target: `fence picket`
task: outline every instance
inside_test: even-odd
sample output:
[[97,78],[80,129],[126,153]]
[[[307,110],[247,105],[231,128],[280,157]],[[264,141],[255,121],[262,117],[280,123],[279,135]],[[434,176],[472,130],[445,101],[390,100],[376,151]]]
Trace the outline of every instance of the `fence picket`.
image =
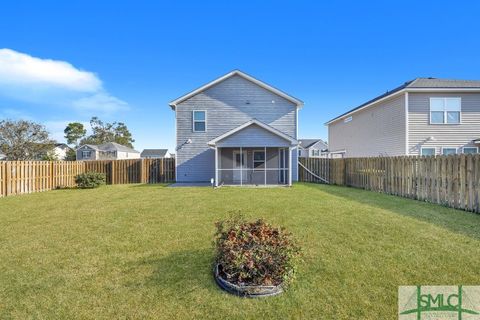
[[[408,156],[381,158],[352,158],[336,159],[314,158],[299,158],[300,163],[313,172],[333,184],[348,186],[410,198],[439,204],[455,208],[476,212],[480,212],[480,155],[451,155],[447,156],[427,157]],[[299,166],[299,181],[323,183]]]

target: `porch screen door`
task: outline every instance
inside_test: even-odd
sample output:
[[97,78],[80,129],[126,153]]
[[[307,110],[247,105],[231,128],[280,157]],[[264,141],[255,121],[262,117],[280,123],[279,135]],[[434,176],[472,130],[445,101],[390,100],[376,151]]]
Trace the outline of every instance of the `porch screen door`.
[[[245,182],[247,165],[247,154],[246,150],[242,150],[242,153],[238,150],[234,150],[233,153],[233,179],[235,183],[240,183]],[[243,177],[242,175],[242,171],[239,169],[243,169],[246,171],[243,171]]]

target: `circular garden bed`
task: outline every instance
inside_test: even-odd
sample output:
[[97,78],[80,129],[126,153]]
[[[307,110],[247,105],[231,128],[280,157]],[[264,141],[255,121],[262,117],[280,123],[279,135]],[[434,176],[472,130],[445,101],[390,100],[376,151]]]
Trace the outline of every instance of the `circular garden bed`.
[[217,229],[215,242],[216,250],[216,257],[214,267],[214,275],[216,283],[224,290],[234,295],[245,297],[263,297],[276,295],[282,293],[292,281],[296,272],[300,250],[290,233],[282,228],[275,227],[262,220],[258,220],[250,222],[241,217],[237,217],[222,221],[216,224]]

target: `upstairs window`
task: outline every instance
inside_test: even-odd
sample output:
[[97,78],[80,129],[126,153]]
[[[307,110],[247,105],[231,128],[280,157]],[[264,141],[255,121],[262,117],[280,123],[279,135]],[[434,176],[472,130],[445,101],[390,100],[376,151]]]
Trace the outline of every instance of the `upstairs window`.
[[91,151],[89,150],[85,150],[83,151],[82,152],[82,158],[90,158],[91,156]]
[[459,124],[461,115],[461,98],[430,98],[430,124]]
[[206,130],[206,111],[193,111],[193,131],[196,132],[205,132]]

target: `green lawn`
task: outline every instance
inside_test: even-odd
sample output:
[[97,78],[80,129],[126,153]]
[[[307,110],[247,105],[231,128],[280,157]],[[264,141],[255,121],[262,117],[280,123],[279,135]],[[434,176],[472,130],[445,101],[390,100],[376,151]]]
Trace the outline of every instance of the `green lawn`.
[[[421,284],[477,284],[480,277],[480,216],[439,206],[350,188],[304,184],[298,184],[291,188],[256,189],[250,188],[168,188],[158,185],[132,185],[108,186],[93,190],[62,190],[0,199],[0,319],[44,318],[69,319],[155,318],[160,319],[229,319],[242,318],[257,319],[284,318],[339,319],[396,319],[398,286]],[[304,249],[304,260],[296,281],[289,291],[280,296],[263,299],[242,299],[227,294],[218,289],[212,278],[212,239],[215,221],[238,209],[253,218],[262,217],[275,224],[285,226],[296,235]]]

